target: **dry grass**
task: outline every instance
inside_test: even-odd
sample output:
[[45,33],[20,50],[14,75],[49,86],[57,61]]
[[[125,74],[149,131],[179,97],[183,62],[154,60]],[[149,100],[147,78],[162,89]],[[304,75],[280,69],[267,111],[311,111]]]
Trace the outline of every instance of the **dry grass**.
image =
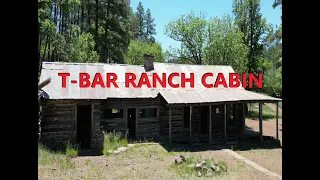
[[190,176],[187,178],[181,178],[174,169],[170,168],[170,166],[174,161],[176,155],[180,154],[191,157],[213,158],[218,161],[225,161],[228,167],[228,172],[227,174],[215,177],[215,179],[223,180],[230,179],[237,179],[241,180],[246,179],[255,179],[259,180],[266,179],[272,179],[271,177],[256,170],[240,161],[234,159],[233,157],[222,151],[180,152],[182,151],[169,151],[159,144],[153,143],[142,143],[130,148],[126,151],[108,156],[86,156],[73,158],[69,158],[63,153],[55,153],[39,147],[39,160],[38,164],[39,174],[39,179],[120,179],[196,179],[209,179],[206,177],[198,177]]
[[253,161],[271,171],[281,176],[282,176],[282,149],[278,148],[276,149],[256,149],[244,151],[235,151],[239,154]]
[[108,151],[112,151],[122,146],[124,146],[128,145],[128,140],[120,133],[118,133],[114,131],[112,132],[107,132],[109,133],[104,132],[104,136],[103,153],[104,155],[108,155],[111,153]]

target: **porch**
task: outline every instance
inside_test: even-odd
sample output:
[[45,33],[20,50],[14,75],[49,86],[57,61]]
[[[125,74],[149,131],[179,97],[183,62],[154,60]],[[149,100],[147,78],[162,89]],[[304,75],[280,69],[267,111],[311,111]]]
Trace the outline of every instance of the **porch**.
[[[168,142],[169,144],[174,143],[182,143],[199,144],[203,143],[216,144],[230,144],[242,142],[250,140],[258,140],[263,143],[267,139],[279,139],[278,124],[279,112],[278,101],[238,101],[236,102],[204,103],[202,104],[168,104],[162,111],[162,116],[168,117],[168,135],[163,137],[163,140]],[[271,102],[276,104],[276,134],[272,136],[263,136],[262,104],[265,102]],[[247,115],[247,103],[259,103],[259,109],[258,119],[259,125],[259,132],[250,132],[245,125],[245,118]],[[161,123],[165,123],[160,113],[160,130],[161,128]],[[167,133],[161,132],[164,135]]]

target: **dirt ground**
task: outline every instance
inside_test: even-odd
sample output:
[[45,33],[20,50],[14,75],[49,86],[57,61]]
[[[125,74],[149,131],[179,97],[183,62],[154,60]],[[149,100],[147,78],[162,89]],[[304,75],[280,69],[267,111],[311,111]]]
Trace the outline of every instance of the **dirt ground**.
[[[282,149],[280,146],[279,148],[263,149],[254,149],[243,151],[238,150],[236,152],[245,157],[255,162],[260,165],[277,174],[281,176],[282,176]],[[266,121],[263,121],[263,135],[271,136],[276,137],[276,120],[270,120]],[[258,120],[246,119],[246,126],[257,132],[259,132],[259,124]],[[279,118],[279,122],[278,129],[280,143],[282,146],[282,118]],[[280,107],[278,112],[282,111]]]
[[[234,158],[230,155],[220,150],[215,150],[195,152],[168,152],[160,145],[142,145],[135,147],[130,147],[127,151],[105,157],[106,156],[89,156],[77,157],[70,160],[73,165],[66,168],[58,164],[43,165],[39,165],[39,179],[158,179],[183,179],[177,175],[177,173],[170,169],[170,164],[174,162],[175,157],[179,154],[186,156],[184,157],[195,156],[208,157],[224,161],[228,164],[228,174],[216,177],[213,179],[225,180],[229,179],[240,180],[246,179],[265,180],[276,179],[276,178],[269,176]],[[198,177],[195,175],[190,177],[190,179],[209,179],[205,177]]]
[[[228,164],[228,174],[216,177],[213,179],[225,180],[229,179],[238,180],[248,179],[263,180],[277,179],[255,169],[249,165],[232,157],[232,156],[220,150],[212,150],[193,152],[168,152],[165,148],[158,144],[148,145],[143,144],[130,148],[126,151],[108,156],[82,156],[74,158],[69,161],[65,156],[57,157],[55,162],[43,164],[39,163],[38,170],[40,171],[38,176],[40,180],[63,179],[91,179],[95,180],[104,179],[155,179],[159,180],[164,179],[182,179],[170,168],[170,164],[174,162],[175,157],[179,154],[186,156],[197,156],[208,157],[224,161]],[[281,176],[282,174],[282,148],[266,149],[237,150],[236,152],[245,157],[255,162],[273,172]],[[276,136],[276,120],[263,121],[263,135]],[[259,132],[259,127],[258,120],[246,119],[246,125],[255,131]],[[282,142],[282,120],[280,117],[279,122],[279,138]],[[208,179],[194,175],[189,179]]]

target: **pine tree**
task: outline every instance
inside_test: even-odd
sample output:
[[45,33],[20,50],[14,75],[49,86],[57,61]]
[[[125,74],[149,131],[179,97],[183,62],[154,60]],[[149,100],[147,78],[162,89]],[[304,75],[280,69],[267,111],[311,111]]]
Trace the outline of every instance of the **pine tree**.
[[146,27],[145,18],[145,13],[144,8],[141,2],[140,1],[137,7],[137,10],[136,15],[138,19],[139,28],[138,35],[138,39],[140,40],[144,40],[145,36],[144,34],[145,32],[145,25]]
[[145,39],[152,42],[155,42],[155,37],[154,39],[153,35],[156,35],[155,25],[154,22],[154,18],[151,17],[151,13],[149,7],[146,12],[145,21],[146,24],[144,25],[146,26]]

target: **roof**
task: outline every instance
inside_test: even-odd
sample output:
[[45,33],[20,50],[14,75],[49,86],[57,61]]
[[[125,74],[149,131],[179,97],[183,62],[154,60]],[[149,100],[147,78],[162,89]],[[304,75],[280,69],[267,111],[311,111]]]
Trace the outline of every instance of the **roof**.
[[275,98],[261,94],[255,93],[250,91],[238,89],[237,90],[229,89],[202,89],[197,91],[183,90],[160,90],[160,93],[168,103],[169,104],[188,104],[207,103],[224,102],[247,101],[278,101],[282,99]]
[[[90,63],[74,63],[52,62],[43,62],[41,74],[40,78],[40,82],[41,82],[51,77],[51,83],[41,89],[45,91],[49,99],[95,99],[118,98],[153,98],[157,96],[158,92],[153,90],[146,87],[138,88],[125,88],[125,72],[133,72],[138,75],[144,73],[144,68],[141,66],[130,65],[114,64]],[[102,88],[97,86],[96,88],[79,88],[79,84],[71,84],[70,81],[79,79],[79,73],[83,72],[88,73],[92,81],[96,73],[101,73],[102,76],[108,72],[112,72],[118,75],[117,82],[119,88]],[[62,88],[62,77],[58,76],[58,73],[71,73],[67,80],[67,84],[66,88]],[[135,82],[137,83],[138,79]]]
[[[134,73],[138,76],[134,83],[138,84],[139,78],[140,75],[145,72],[144,67],[140,65],[114,64],[92,63],[76,63],[54,62],[43,62],[42,66],[42,70],[40,78],[40,82],[41,82],[51,77],[51,83],[50,83],[42,89],[46,95],[45,97],[49,99],[96,99],[119,98],[155,98],[159,93],[169,104],[192,103],[223,102],[228,101],[244,101],[248,100],[261,101],[281,101],[281,99],[276,98],[248,91],[241,87],[237,88],[225,88],[221,87],[215,88],[205,88],[201,83],[201,79],[204,74],[210,72],[216,76],[219,73],[223,73],[227,83],[229,80],[229,73],[235,72],[231,66],[213,65],[190,65],[184,64],[154,63],[154,70],[148,73],[149,81],[152,82],[152,73],[157,73],[161,78],[161,73],[171,74],[172,73],[185,73],[187,78],[190,77],[190,73],[194,73],[194,88],[190,88],[190,83],[186,83],[186,88],[173,88],[169,86],[162,88],[158,82],[156,88],[148,88],[143,86],[142,88],[125,87],[125,73]],[[109,72],[117,74],[117,83],[120,88],[102,88],[98,86],[95,88],[79,88],[79,84],[71,84],[70,80],[78,80],[80,72],[84,72],[89,73],[92,80],[96,73],[101,73],[105,81],[105,74]],[[62,89],[62,77],[57,75],[61,72],[68,72],[70,75],[67,80],[67,87]],[[207,83],[211,82],[214,83],[215,78],[211,77],[207,77]],[[180,84],[180,79],[176,77],[172,79],[174,83]]]

